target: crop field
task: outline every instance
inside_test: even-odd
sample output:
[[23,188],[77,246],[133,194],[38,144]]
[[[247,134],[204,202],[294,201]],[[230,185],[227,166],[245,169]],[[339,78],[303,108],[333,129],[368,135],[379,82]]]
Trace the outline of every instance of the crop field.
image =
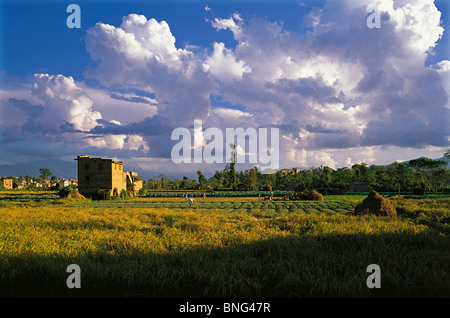
[[[395,196],[388,199],[397,209],[398,217],[355,216],[350,213],[365,196],[324,196],[325,201],[285,201],[280,198],[268,202],[256,197],[218,197],[196,198],[190,207],[185,199],[174,197],[151,197],[102,201],[54,198],[51,192],[38,200],[24,197],[20,200],[0,194],[0,296],[6,297],[253,297],[450,297],[450,242],[449,238],[450,198],[410,198]],[[81,269],[81,288],[67,288],[66,281],[69,275],[66,270],[69,264],[77,264]],[[369,288],[367,283],[369,264],[378,264],[381,271],[381,288]]]

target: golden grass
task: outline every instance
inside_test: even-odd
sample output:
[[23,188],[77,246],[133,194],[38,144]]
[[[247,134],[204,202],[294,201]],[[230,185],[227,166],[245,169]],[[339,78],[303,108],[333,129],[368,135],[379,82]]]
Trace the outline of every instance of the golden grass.
[[[353,297],[426,295],[441,297],[449,294],[449,240],[447,235],[425,224],[419,224],[411,218],[290,213],[280,215],[275,212],[267,214],[263,207],[248,210],[244,213],[232,209],[226,212],[218,208],[172,208],[130,207],[119,203],[166,202],[178,202],[176,198],[145,198],[120,201],[113,207],[86,200],[67,199],[45,204],[41,202],[0,204],[0,280],[7,295],[114,296],[144,295],[151,297],[227,297],[330,296]],[[79,292],[65,288],[65,266],[75,262],[82,268],[84,285]],[[365,267],[373,263],[380,264],[383,275],[383,288],[379,291],[367,290]],[[249,202],[257,198],[206,198],[212,202]],[[322,210],[324,205],[312,202],[307,205]]]

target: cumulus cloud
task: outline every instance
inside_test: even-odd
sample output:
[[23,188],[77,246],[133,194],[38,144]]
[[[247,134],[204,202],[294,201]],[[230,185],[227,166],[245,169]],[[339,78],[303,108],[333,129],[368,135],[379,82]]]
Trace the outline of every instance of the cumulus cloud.
[[241,36],[241,27],[243,23],[243,20],[238,13],[235,12],[230,18],[226,19],[219,18],[215,18],[211,23],[212,26],[217,30],[226,30],[228,29],[232,31],[234,35],[235,39],[239,40]]
[[[234,47],[219,41],[212,43],[210,48],[179,47],[168,23],[136,14],[126,15],[119,26],[98,23],[86,32],[86,48],[92,60],[83,75],[99,82],[102,88],[93,88],[61,75],[36,74],[30,97],[15,93],[8,98],[6,114],[26,114],[26,119],[7,122],[0,119],[0,124],[12,131],[21,127],[29,131],[51,131],[76,136],[92,147],[103,149],[120,149],[163,158],[170,155],[170,132],[177,127],[191,128],[195,119],[203,120],[204,128],[217,127],[221,129],[237,127],[276,127],[280,129],[281,167],[326,165],[334,167],[364,160],[369,163],[376,162],[380,155],[389,156],[387,149],[443,149],[449,145],[449,127],[450,61],[441,61],[431,66],[426,66],[426,58],[430,56],[444,31],[440,23],[441,15],[432,0],[397,1],[391,0],[378,0],[375,9],[380,12],[381,28],[370,29],[366,23],[370,0],[327,1],[321,8],[312,8],[305,17],[306,33],[287,30],[282,24],[257,17],[245,19],[238,13],[209,21],[210,27],[220,32],[231,32],[236,43]],[[223,102],[240,106],[238,110],[231,107],[211,107],[210,95],[220,96]],[[212,9],[205,5],[205,10],[211,14]],[[0,98],[7,98],[3,91]]]
[[107,135],[100,136],[90,135],[85,138],[86,142],[87,140],[88,145],[97,148],[118,149],[129,150],[141,150],[145,152],[149,152],[149,148],[142,136],[136,135],[129,135],[131,136],[123,135],[114,135],[111,134]]
[[[262,125],[278,125],[284,135],[290,137],[282,141],[290,154],[297,153],[303,149],[338,149],[363,146],[388,145],[403,147],[424,147],[429,144],[444,148],[448,143],[450,114],[445,106],[448,100],[447,85],[443,82],[446,66],[444,61],[433,69],[425,66],[425,60],[442,35],[443,29],[440,25],[440,14],[431,0],[420,0],[409,2],[379,1],[381,29],[371,29],[366,26],[367,8],[371,1],[348,1],[329,1],[320,9],[312,10],[308,16],[312,30],[303,35],[284,30],[282,25],[261,19],[237,20],[232,17],[228,19],[216,19],[212,24],[215,29],[232,31],[238,43],[233,53],[236,59],[245,61],[253,71],[245,76],[245,82],[221,89],[225,99],[245,105],[249,112],[255,112],[254,118]],[[255,111],[265,110],[270,116],[259,117]]]
[[228,84],[234,80],[242,80],[243,74],[251,72],[251,68],[246,65],[244,61],[237,61],[230,49],[225,48],[224,43],[214,43],[214,50],[211,56],[207,58],[203,66],[204,71],[209,72],[216,78],[223,83]]
[[46,122],[41,124],[47,128],[51,127],[58,129],[57,125],[60,125],[66,122],[72,125],[75,130],[85,131],[89,131],[97,125],[97,120],[101,119],[101,113],[92,109],[94,103],[92,99],[83,92],[75,83],[72,77],[66,77],[62,75],[34,74],[34,82],[32,86],[32,92],[38,99],[42,101],[45,106],[42,110],[38,119]]
[[23,138],[34,138],[45,139],[50,143],[63,143],[69,145],[74,149],[89,147],[128,150],[138,150],[146,152],[150,149],[142,136],[136,134],[116,133],[96,134],[95,131],[101,128],[116,126],[121,127],[122,123],[116,119],[107,120],[103,119],[101,113],[95,109],[95,101],[76,83],[72,77],[68,77],[58,74],[54,75],[44,74],[34,74],[28,93],[15,94],[15,92],[10,92],[11,96],[23,97],[20,99],[10,96],[5,104],[14,109],[20,110],[23,120],[13,125],[2,137],[9,138],[15,135],[14,142],[21,145]]
[[193,52],[176,47],[175,38],[172,34],[169,25],[164,21],[159,22],[154,19],[148,19],[141,15],[131,14],[123,18],[122,24],[118,27],[99,23],[87,31],[86,44],[87,49],[94,63],[86,70],[85,75],[98,81],[104,85],[125,88],[138,88],[155,95],[158,115],[168,119],[173,128],[191,122],[197,117],[205,119],[209,112],[209,93],[213,85],[202,67],[202,62]]

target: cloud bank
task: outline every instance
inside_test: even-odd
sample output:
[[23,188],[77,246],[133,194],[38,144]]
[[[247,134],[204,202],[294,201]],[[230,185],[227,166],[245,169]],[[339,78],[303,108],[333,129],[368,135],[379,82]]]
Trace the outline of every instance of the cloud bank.
[[[334,167],[352,164],[359,160],[374,163],[392,149],[433,149],[438,152],[449,146],[449,123],[450,61],[443,60],[435,65],[426,66],[426,61],[445,31],[440,24],[441,14],[431,0],[398,1],[380,0],[376,8],[380,14],[380,28],[368,28],[367,23],[369,1],[344,0],[327,2],[321,9],[314,8],[304,17],[305,33],[285,29],[282,24],[257,17],[245,19],[238,13],[209,20],[207,26],[221,32],[230,32],[237,44],[232,48],[221,42],[213,42],[209,48],[193,51],[178,46],[168,23],[136,14],[125,16],[119,26],[98,23],[86,31],[86,48],[93,62],[87,66],[84,76],[99,83],[99,87],[90,87],[85,83],[76,83],[71,76],[36,74],[30,84],[28,93],[3,91],[0,96],[5,105],[2,111],[10,116],[19,112],[27,119],[10,124],[2,119],[3,139],[10,140],[11,152],[16,152],[12,136],[34,133],[42,140],[63,145],[70,143],[76,150],[113,149],[122,157],[169,159],[171,146],[170,133],[176,127],[192,128],[194,119],[202,119],[204,128],[253,127],[280,128],[281,167],[328,165]],[[211,105],[211,95],[219,96],[231,105],[242,105],[241,109]]]

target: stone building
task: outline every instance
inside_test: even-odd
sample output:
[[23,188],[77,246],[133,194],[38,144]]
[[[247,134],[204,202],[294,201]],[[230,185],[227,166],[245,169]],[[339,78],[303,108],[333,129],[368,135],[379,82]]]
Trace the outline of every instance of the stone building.
[[299,173],[302,171],[298,168],[294,168],[292,169],[282,169],[281,172],[282,176],[286,176],[286,175],[290,174],[294,175]]
[[5,189],[13,189],[13,179],[9,178],[2,178],[1,180],[2,184]]
[[123,190],[130,192],[131,190],[135,195],[142,187],[142,178],[139,177],[136,172],[130,172],[124,171],[124,163],[121,161],[116,161],[112,159],[92,158],[86,155],[82,155],[75,158],[78,162],[78,191],[86,197],[96,197],[107,196],[116,197],[120,195]]

